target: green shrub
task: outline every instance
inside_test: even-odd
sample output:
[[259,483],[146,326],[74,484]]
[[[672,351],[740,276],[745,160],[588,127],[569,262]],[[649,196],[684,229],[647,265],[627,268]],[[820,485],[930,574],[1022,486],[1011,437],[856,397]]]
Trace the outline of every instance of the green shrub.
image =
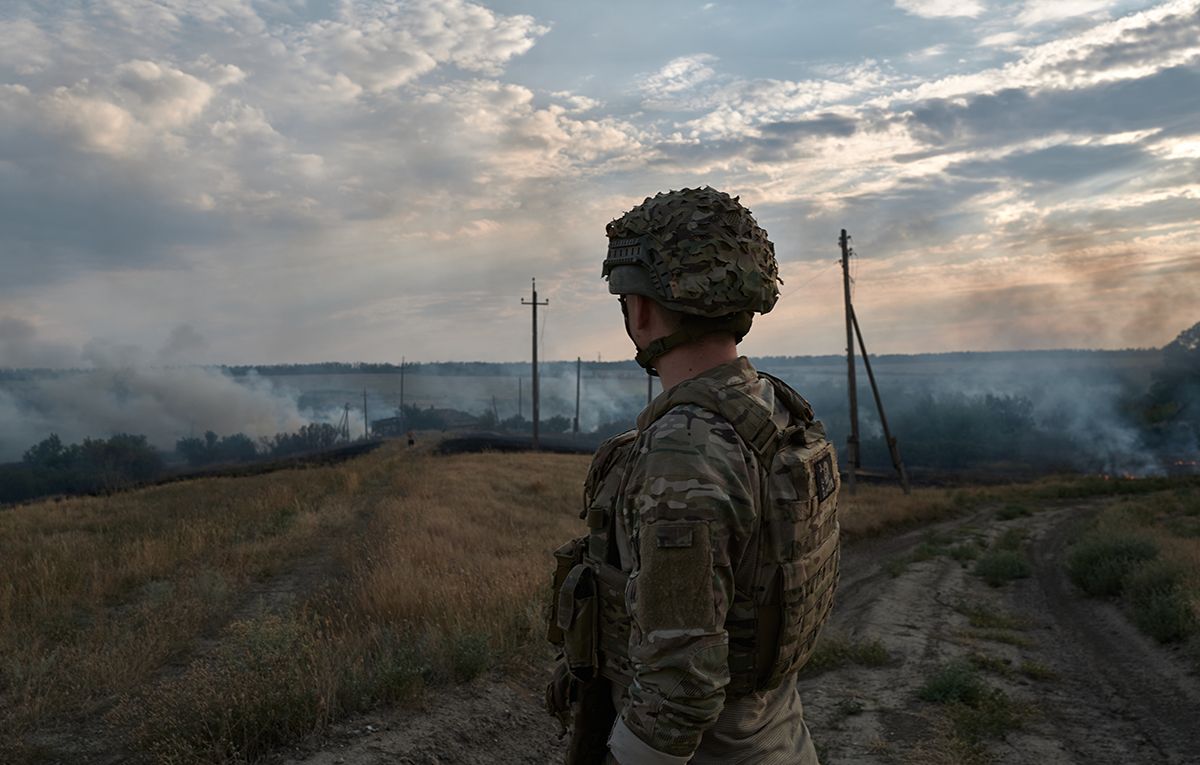
[[813,652],[801,671],[806,676],[850,665],[877,667],[891,663],[892,658],[878,638],[862,639],[852,639],[827,631],[822,633]]
[[962,563],[969,561],[976,560],[981,554],[981,547],[977,544],[973,542],[963,542],[949,549],[948,554],[952,559]]
[[1183,641],[1196,630],[1196,620],[1184,589],[1184,573],[1178,566],[1162,560],[1155,560],[1141,565],[1129,575],[1125,590],[1125,598],[1129,604],[1134,621],[1141,630],[1162,643]]
[[971,705],[979,703],[986,691],[986,687],[970,663],[963,661],[955,661],[944,665],[935,672],[918,691],[918,697],[923,700],[941,704],[960,703]]
[[453,672],[456,680],[463,681],[469,680],[479,675],[490,666],[492,659],[492,653],[487,636],[480,633],[463,633],[454,638],[451,645],[451,660]]
[[1025,505],[1009,503],[996,512],[996,518],[1003,521],[1012,520],[1019,517],[1031,515],[1031,510]]
[[1002,550],[991,551],[977,561],[974,572],[992,587],[998,587],[1010,580],[1029,577],[1033,569],[1029,562],[1021,553],[1011,550]]
[[1069,574],[1073,582],[1090,595],[1101,597],[1115,596],[1122,592],[1126,578],[1132,569],[1140,563],[1156,558],[1158,552],[1157,547],[1151,540],[1137,537],[1110,537],[1092,536],[1074,546],[1068,555],[1067,564]]
[[950,706],[949,715],[954,724],[956,734],[965,741],[973,743],[983,738],[996,738],[1022,725],[1027,713],[1026,706],[1014,703],[1003,691],[987,686],[969,661],[958,660],[944,665],[936,671],[918,691],[918,696],[923,700]]

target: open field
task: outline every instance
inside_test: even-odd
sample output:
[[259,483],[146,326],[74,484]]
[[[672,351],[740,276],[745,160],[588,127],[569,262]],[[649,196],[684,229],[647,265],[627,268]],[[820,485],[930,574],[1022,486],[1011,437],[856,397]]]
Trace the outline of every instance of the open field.
[[[551,722],[537,706],[549,651],[541,641],[541,611],[552,548],[581,529],[576,513],[587,456],[477,453],[444,457],[392,444],[346,463],[243,477],[198,479],[111,496],[32,504],[0,512],[0,762],[231,762],[279,758],[299,741],[311,762],[376,762],[388,751],[401,762],[549,761],[558,752]],[[1088,674],[1061,655],[1061,638],[1096,614],[1140,636],[1115,605],[1081,598],[1067,582],[1066,547],[1076,536],[1141,519],[1193,613],[1196,606],[1195,488],[1176,482],[1057,479],[1027,485],[978,489],[918,489],[908,498],[892,486],[864,486],[843,504],[847,545],[840,605],[819,666],[806,692],[813,727],[831,761],[902,762],[909,728],[945,749],[984,758],[997,739],[971,730],[994,723],[980,708],[1025,725],[1038,701],[1013,683]],[[881,754],[873,760],[854,749],[851,721],[875,720]],[[1079,612],[1063,626],[1038,599],[1056,581],[1054,596]],[[1169,654],[1145,639],[1151,670],[1190,660],[1184,647]],[[1083,676],[1075,685],[1046,686],[1063,698],[1092,695]],[[1012,613],[1014,621],[970,627],[975,614]],[[998,687],[1012,704],[995,707]],[[944,669],[938,688],[920,690]]]

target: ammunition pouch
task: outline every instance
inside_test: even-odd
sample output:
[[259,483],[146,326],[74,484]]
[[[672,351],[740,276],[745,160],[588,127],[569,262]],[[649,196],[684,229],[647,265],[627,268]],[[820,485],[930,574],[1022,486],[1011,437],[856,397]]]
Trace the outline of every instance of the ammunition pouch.
[[567,666],[572,675],[585,683],[595,678],[598,665],[597,648],[597,621],[598,601],[595,574],[587,563],[579,563],[571,569],[559,591],[556,612],[557,627],[564,634],[563,651]]
[[581,537],[565,544],[555,551],[556,567],[552,584],[550,612],[547,629],[547,640],[562,649],[566,665],[573,677],[586,683],[596,677],[599,664],[597,652],[598,642],[598,617],[600,597],[595,572],[585,559],[587,537]]
[[564,641],[564,631],[559,627],[558,608],[559,594],[571,570],[582,562],[587,543],[587,537],[581,537],[569,541],[554,551],[555,567],[551,582],[546,639],[554,646],[562,649]]

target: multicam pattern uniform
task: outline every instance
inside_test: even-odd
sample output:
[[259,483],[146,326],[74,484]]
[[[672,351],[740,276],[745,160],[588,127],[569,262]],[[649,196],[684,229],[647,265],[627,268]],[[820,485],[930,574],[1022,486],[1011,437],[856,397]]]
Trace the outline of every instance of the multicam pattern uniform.
[[[755,454],[741,441],[731,424],[720,415],[692,404],[672,407],[593,470],[586,494],[588,505],[609,504],[617,510],[615,533],[621,568],[630,574],[625,595],[631,618],[628,652],[631,666],[607,674],[633,674],[628,689],[614,685],[614,702],[620,713],[609,742],[615,760],[625,763],[817,763],[817,758],[803,716],[793,673],[774,689],[726,699],[726,688],[730,681],[729,639],[725,621],[734,602],[735,568],[747,553],[759,513],[760,473]],[[744,358],[706,373],[739,385],[761,402],[781,430],[788,424],[789,412],[776,402],[773,389]]]

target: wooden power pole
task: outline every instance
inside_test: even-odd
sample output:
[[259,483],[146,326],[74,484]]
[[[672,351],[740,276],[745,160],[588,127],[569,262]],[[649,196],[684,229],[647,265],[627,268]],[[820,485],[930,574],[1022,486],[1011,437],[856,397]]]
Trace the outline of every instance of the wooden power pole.
[[364,386],[363,395],[364,427],[364,440],[369,440],[370,436],[367,403],[367,391]]
[[890,431],[881,397],[863,340],[863,336],[852,304],[849,259],[853,253],[849,245],[850,238],[846,230],[842,228],[839,240],[843,273],[847,342],[848,378],[851,434],[848,439],[848,457],[850,463],[847,472],[849,493],[854,495],[856,488],[856,475],[861,466],[860,439],[858,420],[855,356],[855,340],[861,352],[893,465],[899,475],[905,495],[910,493],[910,485],[906,470],[901,458],[897,441]]
[[577,384],[576,389],[575,412],[573,424],[573,434],[579,434],[579,428],[580,404],[581,382],[581,357],[577,357]]
[[527,302],[522,298],[522,305],[532,306],[532,389],[531,393],[532,401],[532,448],[536,451],[539,447],[539,393],[537,321],[537,309],[539,305],[548,305],[548,300],[538,303],[536,287],[536,278],[532,280],[532,299]]
[[849,264],[850,251],[847,231],[842,228],[839,240],[843,273],[845,320],[846,325],[849,398],[850,432],[847,444],[848,468],[847,472],[849,493],[854,494],[856,490],[856,475],[860,465],[856,375],[854,356],[854,340],[852,324],[852,313]]

